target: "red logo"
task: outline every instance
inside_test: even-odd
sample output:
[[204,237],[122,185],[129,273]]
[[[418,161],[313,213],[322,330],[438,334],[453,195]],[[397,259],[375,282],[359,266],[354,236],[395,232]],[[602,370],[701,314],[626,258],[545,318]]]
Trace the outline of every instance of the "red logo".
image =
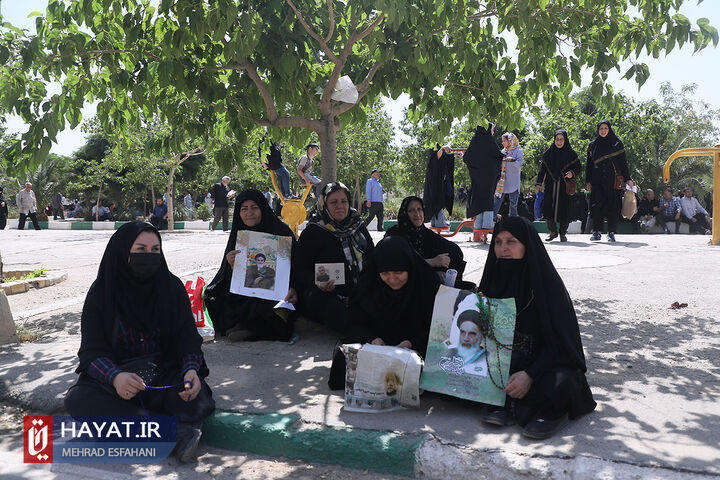
[[53,463],[53,416],[24,416],[24,463]]

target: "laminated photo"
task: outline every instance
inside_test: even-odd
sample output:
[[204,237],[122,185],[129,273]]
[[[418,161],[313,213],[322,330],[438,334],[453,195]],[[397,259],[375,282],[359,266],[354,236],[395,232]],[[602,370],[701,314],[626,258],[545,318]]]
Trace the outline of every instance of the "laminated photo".
[[504,389],[509,377],[510,364],[515,327],[516,308],[514,299],[497,299],[482,297],[467,291],[441,286],[436,296],[425,363],[420,382],[420,388],[487,404],[504,405],[505,401]]
[[238,232],[236,248],[240,253],[236,254],[235,263],[230,287],[230,291],[235,294],[271,300],[283,300],[287,295],[289,288],[290,271],[291,267],[290,258],[292,241],[291,237],[278,236],[261,232],[243,230]]

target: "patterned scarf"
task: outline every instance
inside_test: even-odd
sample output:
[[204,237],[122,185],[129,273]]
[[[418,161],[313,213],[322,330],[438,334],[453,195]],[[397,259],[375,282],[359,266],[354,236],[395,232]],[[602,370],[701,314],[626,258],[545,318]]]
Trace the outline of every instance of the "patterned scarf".
[[416,227],[409,218],[408,209],[411,202],[415,201],[419,202],[423,209],[425,209],[423,200],[415,195],[404,198],[399,209],[397,217],[399,229],[401,230],[408,240],[411,245],[418,253],[422,253],[423,247],[423,240],[422,235],[423,231],[426,227],[423,225]]
[[[511,151],[516,149],[519,144],[517,137],[511,132],[506,132],[502,137],[509,141],[510,145],[502,150],[501,152],[505,157]],[[506,176],[506,162],[503,161],[502,164],[501,176],[496,187],[495,198],[501,198],[503,194],[504,185]]]
[[348,264],[354,285],[358,283],[359,277],[365,266],[367,245],[367,241],[360,231],[363,222],[359,213],[350,207],[348,215],[345,219],[339,222],[333,219],[328,210],[326,201],[329,195],[339,190],[343,190],[348,196],[348,200],[351,199],[349,191],[345,185],[340,182],[333,182],[324,188],[322,194],[322,209],[319,216],[314,217],[310,220],[310,224],[323,228],[340,240],[346,260]]

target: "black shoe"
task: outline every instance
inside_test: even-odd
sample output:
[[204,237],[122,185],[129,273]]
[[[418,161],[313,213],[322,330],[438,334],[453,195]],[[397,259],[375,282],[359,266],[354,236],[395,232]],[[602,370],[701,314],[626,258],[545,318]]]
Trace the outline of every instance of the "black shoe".
[[567,242],[568,240],[566,235],[562,234],[560,234],[560,242]]
[[567,412],[561,416],[555,419],[548,419],[541,416],[536,417],[526,425],[522,432],[525,437],[536,439],[545,439],[550,437],[565,426],[569,422]]
[[175,449],[175,455],[181,463],[192,463],[197,462],[197,448],[201,438],[202,434],[201,428],[193,425],[186,425],[180,424],[178,427],[178,440]]
[[480,418],[481,421],[487,424],[498,426],[510,426],[516,424],[514,417],[509,409],[498,407],[486,407],[483,411]]
[[550,233],[546,239],[544,240],[547,242],[549,242],[558,237],[558,233],[556,232],[550,232]]

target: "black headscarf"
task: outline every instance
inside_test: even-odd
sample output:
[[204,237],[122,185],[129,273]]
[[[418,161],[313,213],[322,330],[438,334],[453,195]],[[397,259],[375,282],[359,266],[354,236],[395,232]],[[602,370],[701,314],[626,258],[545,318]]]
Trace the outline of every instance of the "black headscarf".
[[[369,259],[367,269],[363,272],[357,292],[351,299],[350,310],[353,321],[361,325],[365,333],[360,341],[370,341],[379,336],[389,345],[395,345],[404,340],[410,340],[415,350],[424,355],[426,350],[435,296],[440,284],[439,278],[403,237],[393,236],[385,238],[378,243]],[[380,278],[380,273],[388,271],[408,271],[408,281],[400,290],[393,290]]]
[[116,346],[118,321],[129,327],[149,331],[153,329],[159,330],[161,356],[166,360],[176,360],[186,353],[199,352],[202,340],[196,329],[187,294],[181,280],[170,272],[161,249],[162,262],[157,271],[148,279],[138,279],[133,275],[129,266],[130,249],[141,232],[151,232],[161,238],[157,229],[147,222],[129,222],[118,229],[109,240],[99,267],[97,277],[87,294],[81,320],[81,344],[79,352],[80,362],[78,372],[84,371],[91,362],[101,356],[117,360]]
[[[566,130],[560,129],[555,132],[551,146],[543,153],[542,161],[545,165],[545,167],[552,177],[553,181],[557,181],[562,178],[563,174],[569,170],[574,170],[572,166],[575,162],[579,162],[577,153],[575,152],[570,143]],[[555,137],[560,134],[564,137],[564,144],[562,148],[557,148],[555,144]]]
[[467,206],[467,217],[471,218],[485,211],[492,211],[497,183],[501,176],[503,155],[494,140],[491,133],[492,123],[486,128],[478,126],[474,135],[463,157],[469,171],[471,179],[471,188]]
[[[264,196],[261,192],[255,189],[242,190],[236,199],[231,232],[223,256],[220,268],[215,276],[206,289],[206,299],[211,295],[221,295],[220,291],[228,294],[233,271],[228,262],[226,257],[229,252],[236,249],[238,230],[248,230],[282,236],[288,236],[292,238],[294,244],[294,236],[290,228],[275,215]],[[261,218],[260,223],[252,227],[247,226],[242,220],[240,213],[242,203],[249,200],[254,201],[261,210]]]
[[[493,298],[506,298],[515,297],[518,310],[522,309],[530,299],[534,299],[538,314],[537,321],[542,323],[541,330],[544,335],[544,343],[552,352],[552,367],[573,367],[585,372],[586,367],[576,314],[571,300],[563,282],[548,255],[544,245],[532,223],[522,217],[506,217],[496,224],[479,288],[484,295]],[[498,259],[494,250],[497,234],[507,230],[525,246],[525,257],[518,260]]]
[[[586,181],[592,184],[601,185],[609,192],[613,190],[613,185],[615,181],[615,174],[623,175],[625,181],[631,180],[624,145],[614,132],[609,121],[603,120],[597,124],[597,137],[588,145],[588,151],[586,169]],[[604,137],[599,135],[599,127],[604,124],[608,126],[609,130],[608,134]]]
[[423,200],[416,196],[408,196],[402,200],[397,216],[397,225],[401,235],[404,236],[411,245],[417,252],[422,254],[424,246],[423,234],[427,229],[424,224],[416,227],[411,220],[408,213],[409,206],[411,202],[415,201],[419,202],[425,213],[425,206]]

